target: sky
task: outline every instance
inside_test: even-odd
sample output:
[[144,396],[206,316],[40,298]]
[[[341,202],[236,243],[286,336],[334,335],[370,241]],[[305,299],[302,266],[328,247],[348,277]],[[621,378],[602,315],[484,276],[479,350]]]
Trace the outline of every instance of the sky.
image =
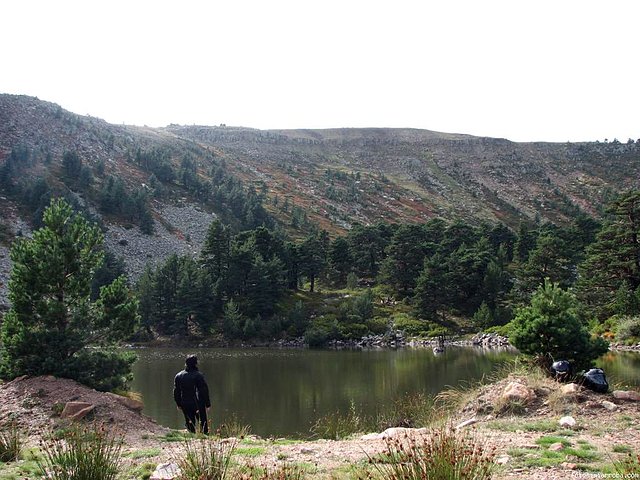
[[36,96],[79,114],[102,118],[111,123],[156,126],[171,124],[229,125],[268,129],[367,127],[405,127],[504,138],[516,141],[572,141],[640,138],[640,98],[639,35],[640,2],[633,0],[503,0],[367,0],[173,0],[82,0],[19,0],[0,3],[0,92]]

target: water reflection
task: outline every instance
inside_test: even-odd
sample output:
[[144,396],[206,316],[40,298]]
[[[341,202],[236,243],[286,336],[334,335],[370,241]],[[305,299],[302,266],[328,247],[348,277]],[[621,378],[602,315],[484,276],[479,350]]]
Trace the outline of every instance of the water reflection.
[[133,389],[143,394],[146,413],[163,425],[181,429],[183,420],[172,401],[173,376],[181,369],[187,353],[197,353],[201,369],[210,385],[214,426],[236,416],[241,423],[251,425],[252,432],[262,436],[307,435],[310,427],[318,417],[337,410],[347,411],[352,402],[371,415],[382,405],[389,405],[401,395],[415,393],[437,393],[446,386],[479,379],[500,363],[514,356],[509,352],[488,352],[467,348],[449,348],[437,356],[429,349],[376,350],[366,351],[284,350],[259,349],[251,350],[211,349],[190,350],[172,349],[145,349],[138,351],[139,359],[134,368]]

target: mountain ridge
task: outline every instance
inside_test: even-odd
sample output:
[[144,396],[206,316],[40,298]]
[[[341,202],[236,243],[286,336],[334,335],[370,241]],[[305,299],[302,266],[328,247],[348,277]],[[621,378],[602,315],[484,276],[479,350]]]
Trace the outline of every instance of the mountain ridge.
[[0,162],[4,161],[16,145],[26,144],[30,149],[55,158],[46,171],[55,176],[55,164],[65,151],[74,150],[91,166],[96,162],[106,162],[113,172],[132,185],[143,184],[149,173],[130,162],[136,151],[162,148],[167,150],[170,163],[177,171],[181,158],[188,154],[195,157],[199,179],[208,180],[212,157],[224,162],[229,170],[248,185],[263,186],[267,210],[284,225],[292,223],[291,213],[276,204],[276,197],[304,209],[309,219],[335,234],[350,228],[355,223],[423,221],[436,216],[506,223],[514,228],[518,222],[541,220],[564,223],[579,211],[595,216],[601,215],[600,207],[613,193],[637,186],[640,170],[640,142],[564,142],[514,142],[504,139],[409,128],[357,128],[262,130],[245,127],[182,125],[172,124],[161,128],[115,125],[94,117],[72,114],[56,104],[32,97],[2,94],[0,98]]

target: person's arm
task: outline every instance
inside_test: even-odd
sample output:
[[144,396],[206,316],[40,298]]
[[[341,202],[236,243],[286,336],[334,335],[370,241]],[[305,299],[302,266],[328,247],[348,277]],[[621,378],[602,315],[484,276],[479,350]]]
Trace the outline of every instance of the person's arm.
[[179,378],[177,374],[174,380],[174,387],[173,392],[174,400],[178,408],[181,408],[181,391],[179,385]]
[[206,408],[210,408],[211,406],[209,394],[208,386],[204,377],[201,373],[198,377],[198,383],[197,385],[199,398],[202,403]]

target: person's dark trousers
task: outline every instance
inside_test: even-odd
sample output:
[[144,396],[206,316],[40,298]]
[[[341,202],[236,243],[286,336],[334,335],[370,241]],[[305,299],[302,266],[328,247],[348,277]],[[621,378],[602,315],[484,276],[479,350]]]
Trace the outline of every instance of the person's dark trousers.
[[185,423],[186,427],[189,432],[195,433],[196,429],[195,427],[199,421],[200,427],[200,432],[204,434],[208,434],[208,423],[207,419],[206,408],[200,408],[198,412],[195,406],[183,406],[182,408],[185,419]]

